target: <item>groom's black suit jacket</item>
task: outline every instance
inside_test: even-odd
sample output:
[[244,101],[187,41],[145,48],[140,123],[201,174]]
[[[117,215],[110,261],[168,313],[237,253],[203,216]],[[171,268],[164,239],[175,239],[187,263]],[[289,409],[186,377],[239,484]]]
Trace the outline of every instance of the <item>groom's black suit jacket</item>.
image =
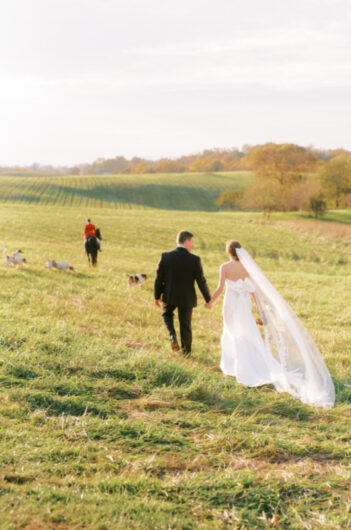
[[189,307],[194,307],[198,304],[194,285],[196,281],[204,299],[208,302],[211,298],[205,277],[204,276],[200,258],[190,253],[183,247],[178,247],[172,251],[163,253],[159,262],[156,273],[154,288],[155,299],[158,300],[162,297],[163,302],[169,305]]

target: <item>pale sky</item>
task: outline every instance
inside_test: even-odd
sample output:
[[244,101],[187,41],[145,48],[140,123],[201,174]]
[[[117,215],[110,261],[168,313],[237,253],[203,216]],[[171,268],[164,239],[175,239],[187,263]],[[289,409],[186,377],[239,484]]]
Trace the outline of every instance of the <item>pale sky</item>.
[[351,147],[351,0],[8,0],[0,0],[0,164],[33,163],[71,164],[92,161],[98,157],[139,156],[155,159],[164,156],[174,157],[214,147],[229,147],[268,142],[292,142],[326,148]]

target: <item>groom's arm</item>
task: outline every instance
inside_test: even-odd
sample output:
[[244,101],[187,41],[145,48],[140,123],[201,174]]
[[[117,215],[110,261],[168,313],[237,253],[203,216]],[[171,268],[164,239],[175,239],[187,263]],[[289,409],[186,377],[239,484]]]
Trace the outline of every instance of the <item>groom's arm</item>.
[[154,286],[154,296],[155,300],[160,300],[162,295],[164,291],[165,277],[165,272],[163,260],[163,255],[161,255],[161,257],[157,267],[156,272]]
[[199,257],[196,270],[196,274],[195,278],[198,286],[207,304],[209,302],[211,298],[207,282],[204,276],[202,267],[201,260]]

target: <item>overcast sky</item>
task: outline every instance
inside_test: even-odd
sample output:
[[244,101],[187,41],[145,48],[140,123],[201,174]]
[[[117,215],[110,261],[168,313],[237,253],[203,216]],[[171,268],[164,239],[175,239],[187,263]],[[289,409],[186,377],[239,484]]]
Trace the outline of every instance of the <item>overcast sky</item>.
[[119,155],[158,158],[162,156],[174,157],[213,147],[228,147],[267,142],[293,142],[320,147],[351,147],[351,0],[4,0],[0,0],[0,164],[33,163],[71,164]]

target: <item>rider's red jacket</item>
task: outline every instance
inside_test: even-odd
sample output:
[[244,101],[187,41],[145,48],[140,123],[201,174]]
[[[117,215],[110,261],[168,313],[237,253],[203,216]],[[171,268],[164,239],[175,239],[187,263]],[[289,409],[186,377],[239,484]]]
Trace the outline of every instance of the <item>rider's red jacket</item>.
[[90,223],[89,223],[85,225],[84,232],[84,236],[85,240],[89,235],[96,237],[96,229],[94,224]]

